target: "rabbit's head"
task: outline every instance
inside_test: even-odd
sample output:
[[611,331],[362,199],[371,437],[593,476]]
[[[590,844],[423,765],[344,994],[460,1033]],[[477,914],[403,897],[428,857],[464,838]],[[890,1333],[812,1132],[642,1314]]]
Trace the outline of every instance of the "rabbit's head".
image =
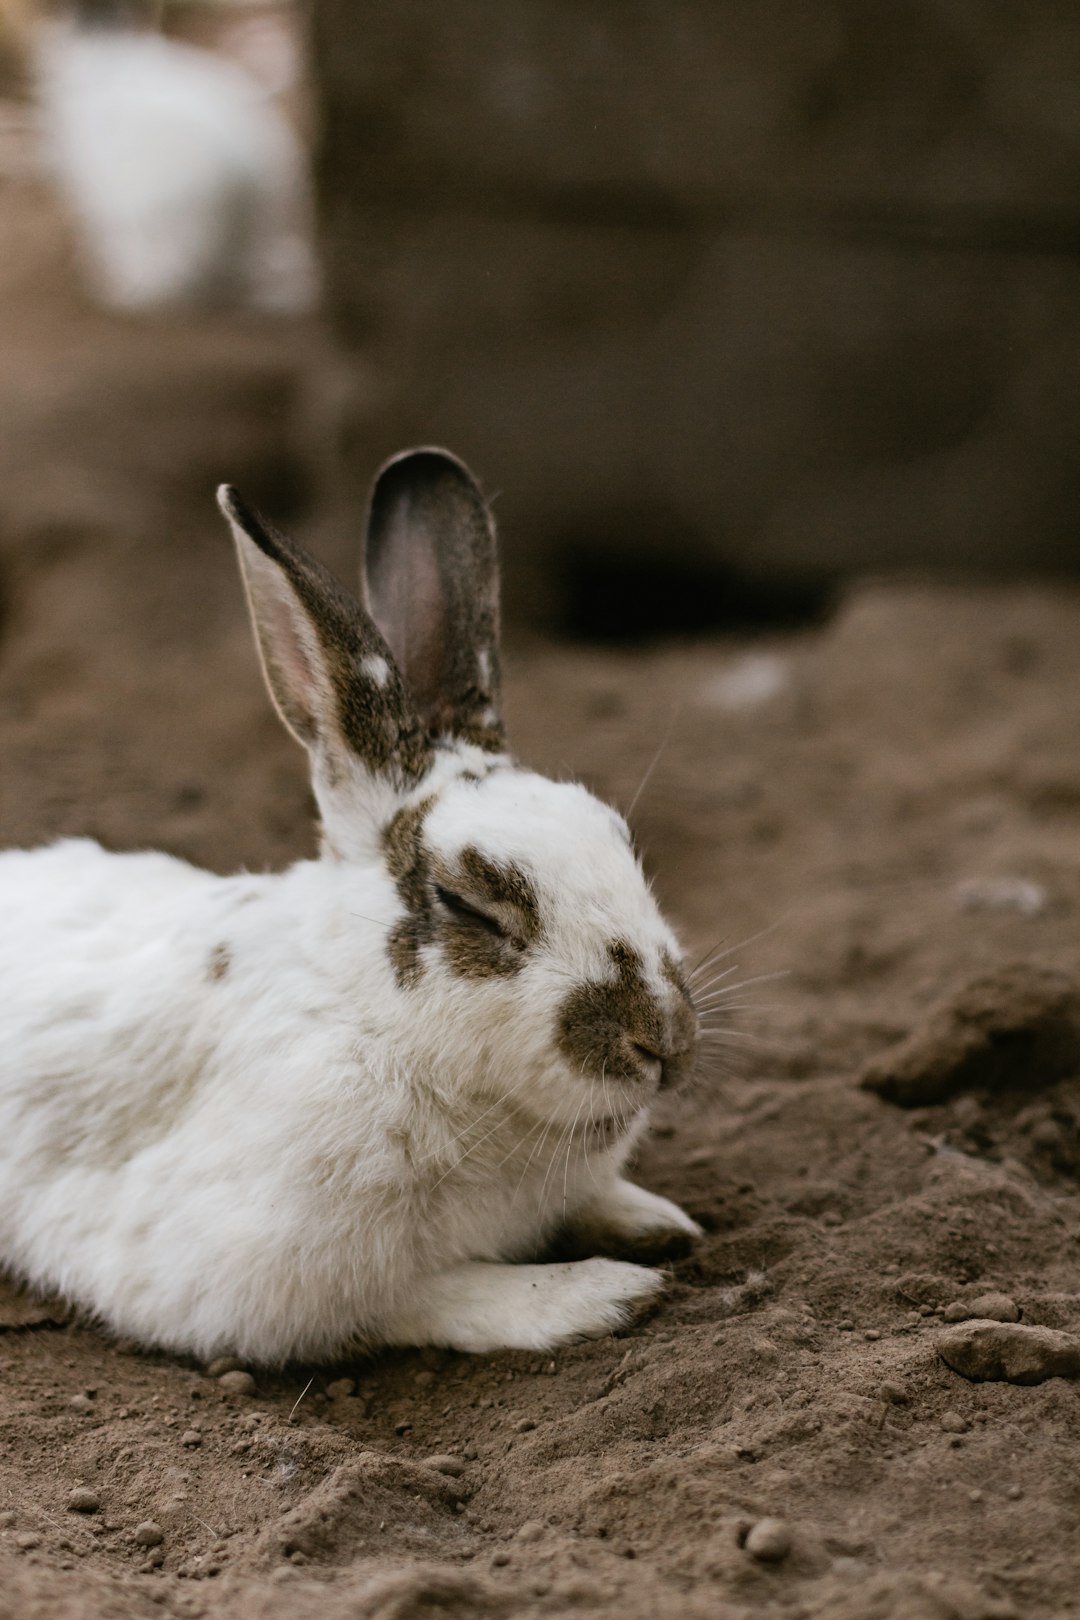
[[445,451],[422,449],[392,459],[375,479],[359,602],[349,597],[318,562],[267,524],[228,487],[218,497],[235,536],[267,682],[283,720],[308,751],[323,828],[323,858],[338,864],[343,885],[352,871],[379,866],[394,893],[381,943],[402,1007],[403,1042],[431,1074],[433,1085],[497,1098],[511,1094],[525,1113],[612,1140],[666,1084],[688,1072],[696,1052],[698,1027],[675,939],[652,898],[622,817],[578,784],[553,781],[517,766],[506,751],[500,701],[497,556],[492,515],[471,473]]

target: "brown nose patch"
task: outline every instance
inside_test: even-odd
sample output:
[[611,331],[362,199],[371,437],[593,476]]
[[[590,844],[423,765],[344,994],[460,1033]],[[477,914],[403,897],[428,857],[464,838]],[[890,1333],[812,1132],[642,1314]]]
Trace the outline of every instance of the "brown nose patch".
[[560,1007],[557,1025],[559,1050],[578,1071],[629,1082],[641,1080],[639,1068],[631,1048],[637,1044],[664,1059],[664,1067],[681,1067],[696,1044],[697,1023],[678,966],[666,951],[663,962],[664,977],[680,992],[672,1010],[666,1010],[644,979],[640,955],[624,941],[611,941],[607,952],[615,971],[614,978],[585,982],[570,992]]

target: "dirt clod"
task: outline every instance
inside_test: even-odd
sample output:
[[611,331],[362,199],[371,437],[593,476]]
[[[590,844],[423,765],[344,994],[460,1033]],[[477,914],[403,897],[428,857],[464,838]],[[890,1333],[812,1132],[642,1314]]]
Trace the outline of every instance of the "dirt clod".
[[151,1548],[159,1546],[164,1539],[164,1532],[159,1524],[151,1520],[146,1520],[137,1525],[134,1533],[134,1539],[137,1544],[144,1547]]
[[257,1392],[256,1381],[250,1372],[240,1369],[235,1369],[224,1372],[217,1380],[221,1388],[234,1395],[247,1396],[254,1396]]
[[101,1501],[99,1495],[88,1487],[76,1487],[69,1495],[67,1506],[69,1510],[79,1513],[90,1514],[98,1512],[101,1506]]
[[934,1006],[914,1031],[905,1039],[871,1061],[862,1071],[861,1086],[907,1108],[938,1103],[970,1087],[988,1088],[1045,1085],[1080,1070],[1080,989],[1074,979],[1058,970],[1022,961],[980,976]]
[[945,1323],[956,1323],[972,1319],[990,1320],[1006,1323],[1018,1321],[1021,1313],[1014,1300],[1007,1295],[997,1292],[989,1292],[974,1297],[969,1300],[956,1300],[946,1306],[942,1314]]
[[1037,1384],[1051,1378],[1080,1376],[1080,1337],[1051,1328],[1010,1323],[976,1321],[953,1328],[940,1336],[937,1342],[938,1354],[953,1370],[974,1381],[1004,1381],[1026,1385]]
[[436,1454],[425,1459],[425,1466],[445,1475],[454,1478],[460,1477],[465,1471],[465,1466],[461,1459],[455,1456],[447,1454]]
[[754,1524],[747,1534],[744,1546],[748,1554],[758,1562],[777,1563],[787,1558],[792,1546],[792,1535],[785,1520],[774,1517],[767,1517]]

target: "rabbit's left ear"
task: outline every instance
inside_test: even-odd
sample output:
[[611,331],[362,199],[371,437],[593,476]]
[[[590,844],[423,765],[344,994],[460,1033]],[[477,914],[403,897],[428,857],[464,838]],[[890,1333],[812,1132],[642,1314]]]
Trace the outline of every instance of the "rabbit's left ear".
[[431,749],[421,718],[410,700],[389,648],[367,612],[344,592],[330,574],[313,556],[272,527],[228,485],[217,494],[236,544],[267,685],[285,725],[309,752],[313,784],[332,845],[342,850],[353,842],[347,822],[385,796],[380,787],[407,791],[418,783],[431,764]]
[[496,753],[504,749],[499,658],[499,580],[495,531],[491,513],[475,479],[463,463],[442,449],[422,448],[405,452],[387,461],[375,479],[368,513],[364,596],[397,661],[430,734],[447,734]]

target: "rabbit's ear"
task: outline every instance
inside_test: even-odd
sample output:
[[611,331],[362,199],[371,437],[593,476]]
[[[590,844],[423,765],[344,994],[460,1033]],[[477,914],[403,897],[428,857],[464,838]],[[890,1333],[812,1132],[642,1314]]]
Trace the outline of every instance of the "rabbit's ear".
[[505,746],[500,704],[498,567],[494,522],[478,484],[464,464],[444,450],[423,448],[404,452],[387,462],[376,477],[370,503],[366,539],[366,587],[371,609],[397,660],[430,734],[445,733],[499,753]]
[[314,557],[273,528],[229,486],[222,486],[217,497],[235,540],[266,681],[278,711],[290,731],[310,752],[316,791],[325,814],[324,788],[334,789],[361,771],[405,790],[419,782],[431,763],[431,746],[385,641],[371,618]]

